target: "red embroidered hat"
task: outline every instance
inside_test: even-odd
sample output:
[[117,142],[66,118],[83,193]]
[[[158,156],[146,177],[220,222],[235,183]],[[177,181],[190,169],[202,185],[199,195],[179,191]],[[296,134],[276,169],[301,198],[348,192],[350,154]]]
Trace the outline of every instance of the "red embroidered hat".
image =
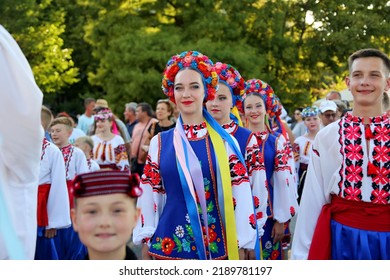
[[111,194],[120,193],[124,193],[131,197],[135,198],[140,196],[142,194],[142,190],[139,186],[139,182],[140,182],[138,174],[130,174],[126,171],[118,171],[103,170],[77,175],[73,182],[74,184],[74,197],[87,197],[91,196]]

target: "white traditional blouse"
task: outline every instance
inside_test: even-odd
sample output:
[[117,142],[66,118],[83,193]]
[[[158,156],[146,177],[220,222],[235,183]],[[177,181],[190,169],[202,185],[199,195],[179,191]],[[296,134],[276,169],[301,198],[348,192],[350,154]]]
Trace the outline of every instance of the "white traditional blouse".
[[129,163],[128,156],[123,138],[119,135],[115,135],[110,141],[106,141],[102,140],[99,136],[93,134],[92,139],[94,142],[93,154],[93,158],[100,166],[107,165],[115,165],[117,169],[122,170],[129,170]]
[[66,178],[67,181],[72,180],[78,175],[80,174],[89,172],[86,157],[84,153],[80,148],[76,147],[71,144],[68,144],[68,145],[61,148],[61,152],[62,152],[65,164]]
[[87,159],[88,168],[90,172],[92,172],[100,170],[100,166],[99,165],[96,161],[91,158],[89,159]]
[[296,164],[296,169],[298,173],[298,171],[300,163],[307,164],[309,163],[309,160],[312,149],[312,145],[314,141],[314,140],[309,138],[304,135],[303,136],[297,137],[294,142],[293,147],[294,156]]
[[307,259],[309,249],[318,217],[323,206],[330,202],[332,194],[350,200],[361,201],[378,204],[390,204],[390,126],[389,115],[385,114],[381,116],[370,118],[369,124],[365,125],[362,119],[348,113],[339,121],[332,123],[320,130],[314,141],[312,154],[309,165],[300,207],[300,213],[297,220],[292,248],[292,259]]
[[246,167],[248,172],[255,206],[259,233],[260,238],[264,233],[264,226],[266,222],[267,218],[267,202],[268,198],[267,179],[265,170],[264,159],[261,153],[256,136],[252,133],[248,139],[239,139],[239,137],[236,133],[238,129],[246,129],[244,128],[240,128],[233,120],[228,124],[222,125],[226,132],[230,134],[235,137],[238,142],[243,141],[247,141],[245,144],[245,154],[244,158],[246,162]]
[[[276,137],[274,149],[275,157],[273,162],[274,164],[274,169],[270,181],[273,189],[268,191],[273,193],[273,199],[269,202],[270,204],[271,217],[280,223],[288,222],[292,217],[298,213],[297,190],[297,177],[295,169],[295,164],[292,157],[292,151],[291,146],[283,135],[281,133]],[[268,153],[273,153],[264,147],[268,146],[264,144],[269,136],[267,132],[259,132],[255,134],[262,139],[263,143],[262,153],[267,163]],[[265,166],[267,173],[271,171],[267,171],[267,164]]]
[[42,148],[39,177],[39,185],[47,184],[51,184],[47,204],[48,224],[47,229],[56,229],[69,227],[71,225],[68,193],[66,182],[65,165],[63,155],[58,147],[45,139]]

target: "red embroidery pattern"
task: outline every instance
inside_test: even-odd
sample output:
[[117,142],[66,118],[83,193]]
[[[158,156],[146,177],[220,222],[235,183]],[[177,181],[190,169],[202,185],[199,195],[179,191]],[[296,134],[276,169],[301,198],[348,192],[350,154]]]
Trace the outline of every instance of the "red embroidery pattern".
[[[389,203],[390,197],[390,127],[389,116],[383,115],[379,117],[371,118],[369,124],[363,125],[362,119],[347,113],[344,119],[339,122],[339,132],[342,136],[340,140],[342,154],[345,159],[343,165],[340,169],[339,173],[341,177],[339,184],[341,195],[350,200],[362,201],[362,189],[363,180],[368,176],[372,178],[372,190],[370,198],[372,203],[385,204]],[[369,142],[370,150],[372,154],[365,155],[364,152],[364,139]],[[366,162],[367,168],[362,163]]]
[[42,160],[45,154],[45,151],[48,145],[50,145],[50,143],[45,137],[43,140],[42,147],[41,156],[41,160]]
[[231,177],[232,186],[236,185],[240,185],[243,182],[249,182],[249,179],[246,168],[239,160],[238,158],[235,154],[231,154],[229,158],[230,173]]
[[70,143],[69,145],[62,147],[61,150],[62,153],[64,158],[66,174],[66,178],[68,178],[68,175],[69,165],[71,161],[74,149],[72,145]]
[[198,134],[199,130],[206,128],[206,123],[204,122],[198,125],[183,125],[184,130],[188,139],[196,139]]
[[147,184],[153,187],[153,192],[162,193],[160,194],[165,194],[165,190],[162,186],[161,177],[159,171],[159,167],[157,163],[155,162],[150,161],[150,157],[148,157],[147,161],[144,167],[143,174],[141,178],[142,185],[143,184]]

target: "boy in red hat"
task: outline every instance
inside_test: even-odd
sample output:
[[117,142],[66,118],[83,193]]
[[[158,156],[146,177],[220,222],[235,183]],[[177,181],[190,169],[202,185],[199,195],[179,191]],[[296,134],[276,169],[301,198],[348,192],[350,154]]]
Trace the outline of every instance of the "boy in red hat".
[[139,179],[138,174],[130,174],[125,171],[112,171],[102,170],[83,174],[77,176],[74,181],[74,194],[75,200],[74,207],[71,211],[71,216],[74,228],[78,232],[80,240],[87,247],[88,253],[85,258],[92,260],[133,260],[137,259],[136,254],[126,245],[129,241],[134,227],[140,215],[140,208],[136,208],[136,198],[142,194],[142,190],[139,186]]

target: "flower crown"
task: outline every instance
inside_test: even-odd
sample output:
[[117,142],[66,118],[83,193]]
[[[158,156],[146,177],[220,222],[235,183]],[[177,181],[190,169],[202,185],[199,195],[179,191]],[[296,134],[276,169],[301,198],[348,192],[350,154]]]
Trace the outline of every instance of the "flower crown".
[[100,120],[100,121],[104,120],[111,119],[113,118],[113,114],[111,110],[107,108],[103,109],[102,109],[99,111],[94,115],[94,119],[95,121]]
[[250,79],[245,82],[245,94],[244,99],[248,94],[255,93],[260,96],[263,100],[266,108],[266,112],[269,116],[271,118],[278,116],[278,111],[280,116],[281,111],[280,100],[275,94],[271,86],[259,79]]
[[174,97],[174,81],[177,74],[181,69],[186,68],[190,68],[197,71],[202,75],[202,79],[204,83],[205,87],[205,96],[204,101],[210,100],[214,99],[216,92],[218,88],[218,76],[216,72],[212,69],[213,62],[206,56],[196,51],[186,51],[178,55],[174,55],[168,62],[164,71],[162,82],[162,89],[165,95],[169,97],[171,101],[175,102]]
[[240,74],[237,69],[230,65],[224,63],[218,62],[215,63],[213,68],[217,73],[219,78],[219,82],[225,83],[230,89],[232,94],[233,102],[233,106],[237,106],[238,110],[242,110],[242,104],[243,96],[245,92],[245,81]]
[[319,115],[319,108],[316,106],[311,106],[313,107],[307,106],[309,107],[304,108],[301,113],[301,115],[303,118],[317,116]]

